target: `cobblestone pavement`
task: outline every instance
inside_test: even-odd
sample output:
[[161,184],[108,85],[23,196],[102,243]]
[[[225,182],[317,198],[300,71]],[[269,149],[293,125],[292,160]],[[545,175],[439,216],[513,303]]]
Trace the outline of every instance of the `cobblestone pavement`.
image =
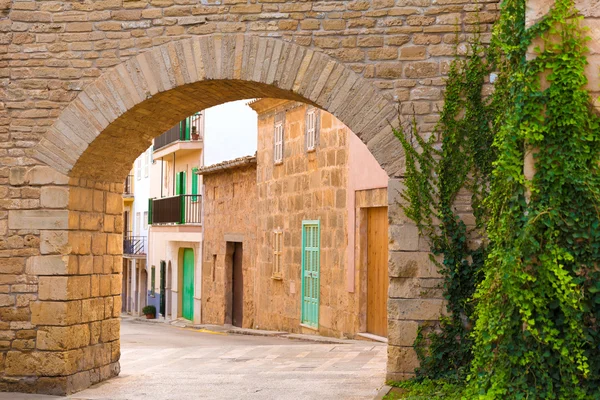
[[[100,399],[104,400],[145,399],[255,399],[326,400],[372,399],[383,384],[385,376],[386,348],[384,344],[349,340],[346,344],[326,344],[306,342],[276,337],[266,337],[220,334],[181,328],[160,324],[146,324],[123,319],[121,331],[122,354],[120,376],[72,396],[73,399]],[[33,399],[34,397],[0,394],[0,399]],[[47,395],[35,399],[51,399]]]

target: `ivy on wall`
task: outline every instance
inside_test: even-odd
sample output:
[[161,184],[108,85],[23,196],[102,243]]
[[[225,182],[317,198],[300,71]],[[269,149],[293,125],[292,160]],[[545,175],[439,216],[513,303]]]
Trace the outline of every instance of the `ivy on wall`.
[[[445,104],[434,134],[427,139],[420,137],[415,119],[408,128],[394,130],[405,151],[407,170],[405,182],[406,190],[402,195],[405,203],[400,205],[408,217],[416,223],[421,234],[430,239],[432,255],[444,280],[443,294],[447,302],[448,317],[442,319],[438,325],[422,326],[419,330],[415,347],[421,366],[417,371],[418,377],[461,379],[465,377],[472,357],[471,352],[472,340],[470,334],[474,304],[470,301],[481,278],[481,272],[486,252],[485,240],[475,246],[469,240],[481,236],[487,216],[482,201],[486,196],[495,153],[492,144],[491,104],[482,98],[482,90],[490,68],[481,57],[483,49],[476,34],[466,57],[457,57],[450,67],[445,96]],[[471,200],[476,220],[476,226],[469,228],[454,209],[457,197],[466,190],[472,194]]]
[[[558,0],[542,21],[527,29],[525,25],[526,0],[504,0],[501,17],[495,28],[494,45],[498,51],[501,80],[495,90],[505,105],[496,116],[499,128],[494,140],[498,155],[486,204],[491,214],[487,233],[493,245],[484,267],[485,278],[474,297],[477,301],[474,355],[471,377],[470,394],[492,399],[501,397],[561,399],[599,398],[600,339],[598,320],[600,313],[600,170],[600,118],[592,111],[590,94],[585,90],[586,40],[573,0]],[[528,180],[524,173],[526,157],[532,160],[535,174]],[[536,58],[527,61],[526,52],[536,42]]]
[[[573,0],[557,0],[548,14],[532,27],[525,28],[526,0],[503,0],[491,46],[484,51],[488,65],[479,58],[483,50],[476,41],[468,58],[456,59],[450,72],[444,108],[436,135],[426,140],[420,137],[415,126],[395,132],[406,152],[405,214],[416,222],[422,234],[431,239],[433,254],[444,256],[439,268],[444,278],[444,292],[451,314],[435,330],[421,331],[415,344],[422,364],[417,376],[431,378],[468,376],[467,398],[600,399],[600,118],[592,108],[590,94],[585,90],[586,38]],[[483,245],[476,249],[466,244],[471,235],[452,207],[461,188],[473,193],[472,204]],[[493,69],[498,75],[489,103],[482,99],[483,79]],[[527,51],[535,49],[535,57],[527,58]]]

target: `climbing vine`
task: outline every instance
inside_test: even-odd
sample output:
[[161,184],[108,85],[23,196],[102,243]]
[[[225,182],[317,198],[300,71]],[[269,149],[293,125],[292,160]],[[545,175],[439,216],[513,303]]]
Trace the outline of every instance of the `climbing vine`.
[[[494,142],[498,155],[486,204],[490,212],[488,235],[493,245],[484,267],[485,278],[475,296],[477,302],[474,355],[470,378],[470,396],[481,395],[490,399],[501,398],[587,399],[599,397],[600,341],[597,322],[600,315],[600,169],[600,120],[591,107],[591,97],[585,89],[586,41],[573,0],[556,0],[553,8],[540,22],[529,28],[525,27],[526,0],[504,0],[500,20],[496,25],[493,44],[498,51],[501,78],[496,89],[497,97],[504,100],[505,108],[496,116],[499,127]],[[527,61],[526,52],[535,39],[536,58]]]
[[[469,372],[466,398],[600,399],[600,118],[592,108],[590,94],[585,90],[586,38],[573,0],[555,0],[553,7],[542,20],[529,28],[525,27],[526,0],[503,0],[490,47],[485,50],[475,41],[467,58],[457,58],[450,71],[444,107],[436,133],[426,140],[419,135],[416,122],[395,132],[406,152],[406,173],[403,211],[415,222],[423,235],[431,239],[432,254],[443,257],[439,267],[444,279],[444,293],[451,314],[433,329],[422,329],[415,344],[421,363],[418,375],[427,378],[453,377],[462,378]],[[476,231],[469,231],[455,208],[456,198],[464,188],[473,194],[471,203],[476,220]],[[483,100],[482,85],[491,69],[498,75],[490,101]],[[482,239],[479,248],[467,243],[478,235]],[[526,55],[535,48],[534,58]]]
[[[482,90],[490,68],[481,56],[484,51],[476,34],[465,57],[457,56],[450,68],[445,95],[445,104],[434,134],[427,139],[420,136],[415,118],[409,127],[394,131],[405,150],[407,171],[405,180],[406,190],[402,195],[404,202],[402,206],[407,216],[417,224],[421,234],[430,240],[433,257],[443,278],[443,295],[447,301],[448,317],[442,319],[438,325],[420,327],[415,345],[420,364],[417,375],[424,378],[448,378],[459,380],[465,377],[472,357],[470,331],[472,324],[473,304],[470,300],[481,277],[481,272],[486,252],[485,240],[479,240],[480,245],[473,245],[473,239],[480,239],[487,215],[482,202],[486,195],[495,153],[492,146],[491,104],[482,98]],[[471,202],[475,218],[475,226],[468,227],[457,211],[456,206],[457,198],[467,196],[471,192]]]

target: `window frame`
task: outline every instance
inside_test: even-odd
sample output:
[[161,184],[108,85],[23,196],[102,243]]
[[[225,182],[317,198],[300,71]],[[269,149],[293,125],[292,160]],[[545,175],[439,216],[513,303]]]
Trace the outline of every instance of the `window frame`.
[[273,260],[272,279],[280,280],[283,279],[282,269],[283,261],[283,231],[279,229],[273,230]]
[[315,152],[318,145],[320,118],[319,119],[320,114],[318,109],[315,107],[308,107],[305,118],[305,148],[307,152]]
[[136,180],[141,180],[142,176],[142,155],[139,155],[141,156],[137,158],[136,163]]
[[285,132],[285,112],[280,112],[275,115],[274,121],[273,142],[273,161],[275,165],[279,165],[283,164],[284,154]]

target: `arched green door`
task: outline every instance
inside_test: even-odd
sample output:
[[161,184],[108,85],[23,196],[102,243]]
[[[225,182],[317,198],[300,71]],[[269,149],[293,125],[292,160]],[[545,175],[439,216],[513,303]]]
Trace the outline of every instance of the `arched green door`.
[[193,320],[194,310],[194,257],[193,250],[185,247],[183,255],[183,274],[182,281],[183,279],[182,296],[182,317],[189,320]]

